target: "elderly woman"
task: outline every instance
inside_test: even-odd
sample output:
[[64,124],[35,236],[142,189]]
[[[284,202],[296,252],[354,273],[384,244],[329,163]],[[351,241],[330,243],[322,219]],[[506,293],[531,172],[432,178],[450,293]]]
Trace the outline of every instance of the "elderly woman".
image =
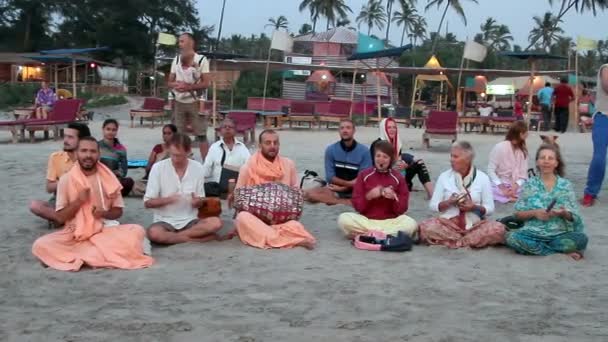
[[457,141],[451,147],[451,169],[442,173],[437,180],[435,190],[429,205],[431,210],[441,213],[439,217],[426,220],[420,223],[420,241],[432,245],[441,245],[453,248],[469,247],[478,248],[504,243],[505,226],[497,221],[487,221],[483,219],[494,211],[494,204],[489,177],[473,165],[474,152],[470,143],[463,141]]
[[409,190],[402,175],[391,167],[393,163],[395,154],[392,145],[384,140],[376,144],[374,159],[374,167],[362,171],[358,174],[353,188],[352,201],[353,207],[359,213],[342,213],[338,219],[338,225],[348,238],[353,238],[357,235],[366,233],[371,230],[381,231],[388,234],[395,234],[400,230],[411,236],[416,232],[417,222],[404,214],[408,210]]
[[47,81],[42,81],[41,88],[37,93],[35,100],[35,117],[39,119],[48,119],[48,113],[51,111],[54,104],[57,100],[57,96],[54,91],[54,90],[50,88]]
[[589,238],[583,233],[584,224],[579,214],[572,183],[564,178],[564,165],[558,148],[553,145],[542,145],[537,152],[536,157],[537,168],[540,175],[532,178],[524,184],[521,196],[515,205],[517,219],[525,222],[523,227],[507,234],[506,239],[507,246],[522,254],[533,255],[547,255],[557,253],[566,253],[576,260],[581,259]]
[[528,134],[528,129],[526,123],[522,121],[518,121],[513,123],[508,132],[504,141],[497,144],[492,150],[489,157],[488,174],[492,183],[492,191],[494,196],[494,200],[501,203],[515,202],[519,195],[521,187],[527,179],[528,161],[528,153],[526,145],[526,141]]
[[369,149],[373,160],[375,155],[374,150],[376,143],[383,141],[389,142],[393,147],[395,154],[393,168],[404,175],[409,191],[412,191],[413,185],[412,179],[417,176],[424,187],[427,193],[428,198],[430,198],[433,192],[433,184],[431,180],[430,175],[425,164],[422,160],[415,160],[413,155],[406,153],[402,153],[402,144],[400,138],[396,121],[390,117],[382,120],[379,126],[379,138],[373,142]]

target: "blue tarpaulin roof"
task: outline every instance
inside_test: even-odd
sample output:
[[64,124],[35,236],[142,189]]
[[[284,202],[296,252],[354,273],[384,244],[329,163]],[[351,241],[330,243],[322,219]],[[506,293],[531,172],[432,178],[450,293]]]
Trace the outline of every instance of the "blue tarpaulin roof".
[[83,54],[92,52],[103,51],[108,51],[111,49],[107,46],[105,47],[83,48],[64,49],[44,50],[40,51],[41,54],[45,54],[49,55],[53,54],[58,55],[62,55]]
[[75,62],[80,63],[85,63],[93,60],[88,58],[78,57],[72,58],[71,56],[54,56],[50,55],[46,56],[45,55],[41,55],[39,56],[24,56],[24,57],[41,62],[46,63],[61,63],[68,64],[72,63],[73,58],[74,60]]
[[357,60],[372,59],[384,57],[399,57],[404,52],[412,47],[411,44],[409,44],[401,47],[388,49],[377,51],[358,53],[356,53],[347,58],[347,60]]

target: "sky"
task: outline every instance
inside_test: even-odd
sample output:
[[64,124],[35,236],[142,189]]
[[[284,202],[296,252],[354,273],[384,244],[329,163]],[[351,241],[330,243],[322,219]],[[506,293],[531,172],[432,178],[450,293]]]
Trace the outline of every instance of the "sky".
[[[480,30],[480,25],[489,17],[496,19],[498,23],[507,25],[510,29],[514,38],[514,43],[527,47],[529,32],[533,25],[533,16],[541,16],[551,9],[556,13],[559,9],[557,4],[551,8],[547,0],[479,0],[479,5],[471,1],[463,0],[463,4],[468,22],[466,27],[463,22],[453,11],[449,10],[446,18],[449,31],[455,34],[459,40],[472,39]],[[277,17],[283,14],[289,20],[289,31],[297,32],[303,23],[310,23],[308,10],[301,13],[297,10],[301,0],[226,0],[226,6],[222,33],[222,37],[228,37],[233,34],[249,35],[264,32],[271,34],[272,28],[266,26],[270,17]],[[601,29],[608,18],[608,11],[598,13],[597,17],[593,17],[592,13],[588,12],[581,14],[572,11],[564,16],[562,26],[567,36],[574,37],[581,35],[588,38],[599,39],[608,39],[608,33]],[[222,0],[196,0],[202,25],[215,25],[214,35],[217,35],[222,4]],[[442,12],[434,7],[424,12],[425,0],[418,0],[418,10],[426,18],[428,25],[427,31],[436,31]],[[356,27],[355,19],[366,0],[346,0],[347,4],[351,7],[354,13],[350,15],[351,25]],[[392,25],[390,39],[393,44],[401,42],[401,30]],[[383,38],[385,33],[376,29],[371,32]],[[366,33],[368,28],[361,26],[361,32]],[[318,26],[325,28],[325,19]],[[446,23],[441,31],[445,32]]]

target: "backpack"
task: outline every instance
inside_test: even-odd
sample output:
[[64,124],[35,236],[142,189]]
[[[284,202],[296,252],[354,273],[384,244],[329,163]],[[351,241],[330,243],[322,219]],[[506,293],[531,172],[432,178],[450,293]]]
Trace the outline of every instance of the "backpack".
[[391,235],[378,231],[370,231],[364,234],[357,235],[352,242],[355,248],[363,250],[374,251],[400,252],[409,251],[412,249],[413,241],[404,231],[398,231],[397,236]]

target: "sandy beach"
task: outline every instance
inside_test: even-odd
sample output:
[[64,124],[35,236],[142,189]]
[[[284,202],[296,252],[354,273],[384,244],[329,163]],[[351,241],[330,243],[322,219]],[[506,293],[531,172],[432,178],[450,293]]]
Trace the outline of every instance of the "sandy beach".
[[[395,254],[355,250],[341,235],[336,224],[338,214],[353,209],[341,206],[305,205],[302,222],[318,240],[318,249],[260,250],[245,246],[238,240],[155,248],[152,253],[157,263],[150,268],[136,271],[96,270],[68,273],[43,268],[30,252],[35,238],[49,232],[46,223],[28,212],[28,200],[49,198],[44,189],[47,157],[62,146],[60,141],[10,144],[10,134],[0,131],[0,181],[4,189],[0,194],[0,271],[0,341],[426,341],[442,342],[489,341],[608,341],[608,251],[603,245],[608,242],[606,200],[600,199],[596,206],[582,211],[590,241],[584,261],[576,262],[563,255],[544,257],[524,257],[504,248],[477,250],[454,250],[438,247],[415,246],[412,252]],[[281,154],[295,161],[300,173],[309,168],[323,174],[323,153],[326,146],[339,138],[336,130],[281,130]],[[100,137],[102,119],[109,115],[121,120],[119,136],[132,159],[144,159],[161,137],[161,127],[128,127],[128,105],[95,110],[95,120],[89,124],[94,135]],[[581,197],[592,151],[590,134],[566,133],[558,139],[565,158],[567,175]],[[417,157],[425,160],[434,179],[449,166],[449,141],[431,141],[431,150],[421,149],[422,130],[400,128],[404,147]],[[461,134],[460,138],[472,142],[476,150],[476,166],[485,171],[490,150],[504,135]],[[149,225],[153,214],[144,209],[141,198],[126,198],[127,208],[121,222]],[[431,216],[423,191],[411,194],[408,215],[419,221]],[[377,127],[360,127],[357,132],[358,141],[369,145],[377,136]],[[512,205],[500,205],[492,217],[496,219],[511,214]],[[534,154],[541,140],[534,131],[528,139],[529,150]],[[232,214],[223,207],[224,233],[232,227]],[[135,180],[144,175],[141,169],[130,173]],[[416,179],[415,189],[422,189]],[[605,184],[602,196],[608,194]]]

